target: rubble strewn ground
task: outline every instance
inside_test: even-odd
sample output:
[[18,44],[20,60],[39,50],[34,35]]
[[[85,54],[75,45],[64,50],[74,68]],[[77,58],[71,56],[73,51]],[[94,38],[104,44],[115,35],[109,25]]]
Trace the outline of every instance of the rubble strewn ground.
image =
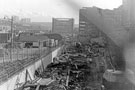
[[103,90],[104,85],[103,84],[103,74],[107,68],[107,65],[105,56],[108,56],[105,54],[106,50],[107,50],[105,45],[101,45],[97,43],[82,44],[77,42],[78,43],[73,43],[69,45],[65,46],[65,48],[60,56],[54,58],[53,62],[49,64],[43,72],[39,70],[36,71],[36,75],[37,77],[48,78],[53,78],[51,79],[55,81],[51,83],[50,83],[48,87],[50,87],[50,89],[43,89],[46,90]]
[[[38,90],[134,90],[130,88],[133,86],[127,81],[128,82],[110,82],[104,79],[103,76],[103,75],[107,69],[117,70],[116,69],[114,61],[110,61],[113,60],[115,60],[114,59],[111,53],[106,45],[108,44],[102,44],[94,42],[95,43],[88,42],[90,43],[85,44],[77,42],[71,43],[67,44],[66,45],[62,52],[59,56],[54,58],[52,63],[49,64],[44,71],[40,70],[41,69],[36,70],[35,74],[37,77],[44,78],[50,78],[54,81],[51,83],[48,84],[50,85],[44,85],[47,87],[43,87]],[[35,88],[36,89],[31,89],[33,90],[37,89]]]

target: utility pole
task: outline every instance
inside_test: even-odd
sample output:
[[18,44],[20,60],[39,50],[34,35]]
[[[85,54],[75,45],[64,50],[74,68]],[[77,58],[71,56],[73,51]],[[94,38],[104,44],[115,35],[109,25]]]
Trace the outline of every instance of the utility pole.
[[42,58],[42,54],[40,53],[42,53],[41,49],[42,51],[41,46],[41,41],[39,39],[39,58],[41,61],[43,72],[44,70],[44,64]]
[[12,62],[12,55],[13,43],[13,17],[11,17],[11,40],[10,53],[10,59]]

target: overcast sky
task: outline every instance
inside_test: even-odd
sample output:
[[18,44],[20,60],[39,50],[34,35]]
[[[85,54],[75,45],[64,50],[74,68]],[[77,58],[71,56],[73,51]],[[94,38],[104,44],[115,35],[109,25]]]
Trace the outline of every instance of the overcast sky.
[[122,1],[123,0],[0,0],[0,17],[3,17],[5,15],[9,16],[14,15],[16,15],[20,17],[28,17],[32,19],[32,21],[42,21],[40,22],[47,21],[51,21],[51,18],[54,17],[62,18],[71,17],[76,18],[77,21],[78,16],[78,12],[79,8],[84,7],[92,6],[96,6],[101,8],[105,8],[112,9],[117,7],[121,5]]

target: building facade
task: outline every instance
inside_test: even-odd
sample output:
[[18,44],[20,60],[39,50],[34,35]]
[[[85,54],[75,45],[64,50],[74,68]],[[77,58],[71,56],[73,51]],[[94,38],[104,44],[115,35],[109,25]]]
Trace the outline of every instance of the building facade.
[[134,29],[135,29],[135,8],[134,10],[135,6],[135,0],[123,0],[123,4],[122,7],[123,5],[122,12],[122,17],[123,15],[122,19],[123,21],[122,20],[123,24],[124,25],[128,25],[129,28]]
[[[118,23],[117,25],[115,19],[111,18],[113,17],[113,13],[112,16],[109,16],[109,13],[106,17],[104,14],[105,14],[101,9],[94,7],[93,8],[89,7],[85,7],[85,8],[80,9],[79,14],[79,30],[78,41],[83,42],[81,43],[86,43],[86,44],[90,42],[102,43],[102,44],[99,45],[102,45],[103,44],[103,46],[106,44],[110,51],[111,49],[111,54],[115,56],[112,61],[114,61],[113,63],[114,65],[116,64],[115,61],[117,62],[116,60],[118,59],[122,60],[120,56],[121,56],[120,53],[121,55],[121,50],[119,49],[117,45],[118,45],[116,41],[112,40],[116,38],[112,38],[112,36],[115,37],[112,35],[115,35],[120,32],[120,33],[123,32],[123,27],[122,29],[118,26],[120,25]],[[113,34],[111,33],[109,32],[113,32]],[[122,31],[119,31],[117,30],[121,30]],[[119,63],[118,65],[120,66]],[[109,12],[110,14],[110,11]],[[119,35],[120,37],[120,34]],[[122,63],[121,64],[122,66]]]
[[21,21],[23,23],[30,23],[31,21],[31,19],[29,18],[22,18]]
[[71,35],[73,32],[74,23],[74,19],[72,18],[53,18],[52,23],[52,33],[58,33],[64,36],[67,35]]
[[83,15],[86,11],[87,12],[86,10],[90,8],[82,8],[81,10],[80,8],[79,15],[79,34],[82,41],[83,37],[84,39],[92,37],[96,37],[99,36],[100,33],[98,32],[98,28],[90,21],[87,19],[88,18]]
[[[135,0],[123,0],[122,5],[117,8],[112,9],[114,10],[104,9],[99,9],[99,11],[105,19],[110,20],[110,22],[114,23],[118,22],[117,23],[125,29],[128,30],[134,30],[135,28],[135,8],[134,10],[135,6]],[[84,8],[80,10],[80,12],[85,10],[84,9]],[[82,21],[81,23],[83,23]],[[88,7],[87,8],[88,10]]]

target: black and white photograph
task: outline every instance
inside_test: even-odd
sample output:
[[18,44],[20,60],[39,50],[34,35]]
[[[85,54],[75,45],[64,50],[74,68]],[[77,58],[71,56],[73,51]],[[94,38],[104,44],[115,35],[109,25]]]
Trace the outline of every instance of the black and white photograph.
[[0,0],[0,90],[135,90],[135,0]]

